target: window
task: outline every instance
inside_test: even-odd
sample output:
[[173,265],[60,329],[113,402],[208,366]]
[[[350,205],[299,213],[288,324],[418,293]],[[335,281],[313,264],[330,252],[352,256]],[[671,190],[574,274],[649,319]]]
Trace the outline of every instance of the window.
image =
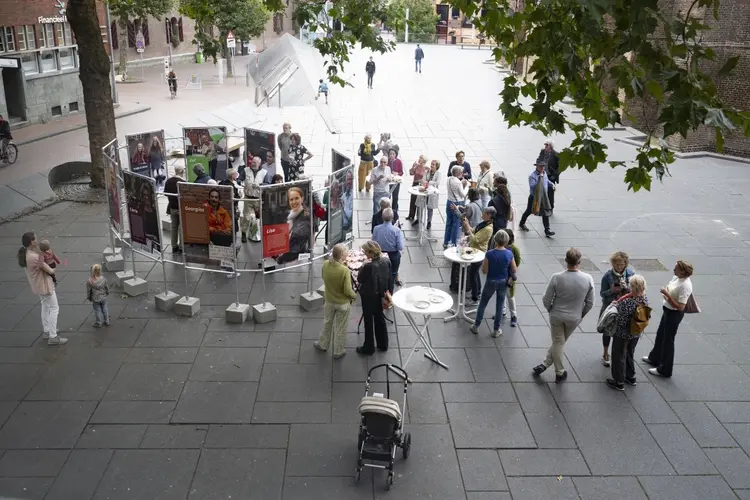
[[67,23],[63,23],[64,43],[66,46],[70,46],[74,44],[73,41],[71,29],[70,25],[66,22]]
[[15,47],[13,27],[4,27],[5,37],[5,50],[9,52],[13,52],[16,50]]
[[41,63],[41,69],[42,73],[56,71],[57,67],[56,55],[54,51],[43,51],[40,53]]
[[17,38],[18,50],[21,51],[27,50],[26,39],[24,31],[24,26],[20,26],[19,28],[18,26]]
[[73,68],[75,65],[74,50],[70,48],[59,49],[60,65],[60,69],[64,69]]
[[36,38],[35,27],[32,25],[25,26],[26,44],[28,50],[32,50],[36,49]]
[[52,116],[62,116],[62,110],[61,106],[52,106],[51,110]]
[[460,9],[457,7],[452,7],[451,10],[451,17],[454,19],[458,19],[460,16]]
[[55,47],[54,38],[54,28],[52,24],[44,24],[43,27],[43,41],[44,47]]
[[54,23],[55,31],[56,35],[55,37],[57,46],[61,46],[64,45],[63,23]]
[[0,53],[5,52],[4,32],[4,28],[0,26]]
[[27,52],[21,56],[21,62],[23,70],[26,75],[37,74],[39,71],[37,56],[37,52]]
[[79,105],[77,101],[69,103],[69,112],[78,112],[79,110]]

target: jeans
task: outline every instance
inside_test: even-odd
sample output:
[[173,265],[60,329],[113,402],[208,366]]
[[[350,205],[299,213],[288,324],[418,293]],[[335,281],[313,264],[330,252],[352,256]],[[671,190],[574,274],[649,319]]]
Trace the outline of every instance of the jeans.
[[287,160],[281,159],[281,164],[283,172],[284,180],[285,182],[289,182],[290,178],[289,177],[289,173],[291,164],[289,160]]
[[363,310],[363,319],[365,330],[365,339],[362,347],[365,352],[370,353],[374,352],[376,344],[380,350],[386,351],[388,347],[388,337],[384,313],[382,303],[383,295],[378,295],[374,296],[370,295],[361,295],[361,299]]
[[[520,223],[521,226],[525,225],[527,219],[532,213],[533,208],[534,196],[530,195],[528,199],[527,207],[521,218]],[[542,215],[543,224],[545,231],[548,231],[550,227],[549,222],[549,217],[545,215]]]
[[48,295],[40,295],[41,307],[41,319],[44,333],[45,333],[51,338],[57,337],[57,324],[59,312],[59,306],[55,291]]
[[674,344],[679,325],[684,317],[684,312],[663,307],[663,314],[658,328],[654,346],[648,357],[651,364],[657,367],[657,371],[664,377],[671,377],[673,371],[674,353]]
[[611,373],[614,380],[621,385],[625,379],[634,379],[636,374],[635,369],[634,353],[639,337],[634,337],[626,339],[618,337],[613,337],[612,342]]
[[431,223],[433,216],[434,209],[430,208],[427,208],[427,222],[430,223]]
[[95,315],[95,323],[101,325],[101,324],[108,325],[109,323],[109,317],[107,303],[106,299],[100,302],[92,302]]
[[446,203],[446,225],[443,245],[448,245],[449,243],[455,245],[459,239],[460,229],[460,217],[455,213],[451,207],[452,204],[458,207],[464,205],[463,201],[458,202],[448,201]]
[[374,73],[367,73],[367,84],[371,89],[373,81]]
[[468,271],[468,288],[470,291],[472,300],[476,301],[480,297],[481,291],[481,282],[480,271],[482,264],[481,262],[470,264]]
[[333,347],[333,355],[337,356],[345,353],[345,346],[348,321],[352,304],[347,303],[343,304],[336,304],[325,301],[324,308],[324,316],[323,329],[317,343],[324,349],[328,349],[332,341]]
[[415,72],[417,71],[421,72],[421,59],[415,59]]
[[510,312],[512,318],[517,316],[516,302],[516,298],[514,297],[510,297],[510,295],[506,295],[507,302],[508,306],[507,306]]
[[478,327],[481,323],[487,306],[494,293],[496,293],[496,303],[494,323],[494,330],[499,330],[505,300],[505,296],[507,288],[507,284],[505,280],[487,280],[484,287],[476,315],[475,324]]
[[581,320],[567,320],[551,317],[550,319],[552,344],[548,351],[546,358],[543,362],[544,366],[548,367],[554,364],[556,374],[561,375],[565,372],[563,360],[564,360],[564,346],[570,336],[579,324]]
[[170,230],[171,246],[172,244],[173,249],[180,246],[181,235],[180,226],[180,218],[179,209],[170,209],[169,213],[171,221]]
[[401,258],[401,251],[387,251],[391,265],[391,269],[392,273],[388,288],[392,295],[394,293],[396,277],[397,277],[400,266]]
[[390,197],[388,191],[382,192],[373,191],[373,214],[377,214],[380,210],[380,201],[384,198]]

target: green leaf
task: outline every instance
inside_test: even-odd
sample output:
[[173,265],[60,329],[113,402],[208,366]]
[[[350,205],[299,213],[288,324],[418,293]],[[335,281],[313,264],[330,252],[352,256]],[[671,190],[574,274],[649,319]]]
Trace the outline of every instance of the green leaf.
[[646,84],[647,92],[652,96],[660,103],[663,99],[663,91],[661,86],[658,81],[653,80],[649,80]]
[[719,76],[726,76],[735,68],[738,63],[740,56],[734,56],[729,58],[721,68],[718,73]]

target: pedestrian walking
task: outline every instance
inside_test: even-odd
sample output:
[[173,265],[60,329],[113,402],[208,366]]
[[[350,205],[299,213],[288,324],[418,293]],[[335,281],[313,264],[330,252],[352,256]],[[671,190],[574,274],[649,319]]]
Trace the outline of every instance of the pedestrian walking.
[[529,182],[530,192],[526,210],[523,214],[518,228],[524,231],[530,231],[525,223],[531,214],[542,216],[545,236],[550,237],[556,234],[550,230],[549,219],[551,212],[551,206],[549,201],[548,194],[550,188],[554,189],[554,185],[550,181],[545,172],[546,162],[539,160],[535,164],[535,169],[529,176]]
[[379,351],[386,351],[388,347],[388,337],[383,309],[383,304],[391,277],[391,265],[389,259],[383,258],[380,246],[375,241],[367,241],[361,248],[370,262],[366,263],[360,270],[357,278],[363,311],[363,320],[365,328],[365,337],[364,344],[356,349],[357,353],[365,355],[373,355],[376,345]]
[[641,275],[633,275],[630,280],[630,292],[617,299],[617,315],[616,326],[612,336],[612,348],[611,371],[612,378],[607,378],[605,382],[608,386],[616,390],[623,391],[625,382],[633,387],[637,384],[635,368],[634,353],[641,334],[647,325],[651,312],[646,295],[646,281]]
[[110,325],[110,317],[108,312],[107,301],[109,290],[108,284],[106,279],[102,274],[102,269],[100,264],[94,264],[91,269],[91,275],[86,284],[87,296],[87,300],[91,302],[93,307],[96,322],[92,325],[96,328]]
[[185,182],[185,168],[178,164],[174,169],[174,175],[165,181],[164,192],[167,196],[168,202],[166,212],[170,219],[170,236],[173,255],[183,252],[180,244],[182,237],[180,229],[180,218],[178,194],[178,182]]
[[579,270],[582,257],[581,252],[575,248],[571,248],[567,251],[565,259],[567,266],[567,270],[554,274],[551,278],[543,298],[543,305],[549,314],[552,343],[546,357],[542,363],[533,368],[533,375],[538,376],[554,363],[556,375],[555,383],[560,383],[567,379],[567,372],[564,367],[564,350],[565,344],[575,329],[592,308],[594,303],[594,282],[592,276]]
[[554,142],[551,140],[546,140],[537,160],[545,162],[545,171],[551,184],[548,188],[548,196],[550,203],[551,210],[554,210],[555,202],[556,185],[559,184],[559,160],[557,151],[554,150]]
[[422,48],[421,48],[419,44],[417,44],[415,51],[415,72],[417,72],[421,73],[422,65],[422,61],[424,58],[424,52]]
[[352,285],[351,272],[346,265],[347,254],[348,250],[345,244],[338,244],[333,247],[331,257],[323,263],[322,276],[324,287],[324,316],[323,329],[319,338],[313,345],[318,349],[325,352],[332,346],[334,360],[340,358],[346,354],[345,348],[347,327],[352,303],[357,297]]
[[368,61],[367,61],[365,69],[367,76],[367,85],[369,89],[372,89],[373,82],[373,78],[376,70],[376,66],[371,55]]
[[24,268],[27,279],[33,293],[39,297],[41,304],[41,318],[43,329],[43,338],[47,340],[48,345],[65,345],[69,339],[58,336],[57,323],[59,312],[59,306],[52,277],[56,272],[46,264],[39,250],[35,234],[31,232],[22,234],[22,246],[19,250],[17,256],[20,267]]
[[[629,257],[627,253],[619,251],[612,254],[610,259],[611,268],[603,276],[601,281],[600,294],[602,300],[602,304],[599,317],[601,317],[609,304],[630,292],[630,278],[634,275],[634,271],[629,267]],[[609,347],[611,338],[609,334],[603,332],[602,337],[603,349],[602,362],[604,366],[609,367],[610,365]]]
[[688,303],[692,302],[693,286],[690,278],[694,270],[692,265],[679,259],[674,268],[674,276],[666,286],[660,290],[663,300],[663,310],[661,319],[658,327],[654,346],[649,355],[642,358],[644,362],[652,366],[648,371],[652,375],[670,378],[673,372],[675,338],[680,324],[686,312],[697,312],[697,305],[688,309]]

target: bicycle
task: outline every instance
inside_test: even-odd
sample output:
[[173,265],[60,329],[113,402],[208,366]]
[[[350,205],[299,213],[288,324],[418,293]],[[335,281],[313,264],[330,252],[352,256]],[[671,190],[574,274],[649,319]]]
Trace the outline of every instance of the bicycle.
[[16,145],[11,141],[6,146],[5,152],[0,154],[0,163],[4,163],[10,165],[14,164],[17,159],[18,149]]

